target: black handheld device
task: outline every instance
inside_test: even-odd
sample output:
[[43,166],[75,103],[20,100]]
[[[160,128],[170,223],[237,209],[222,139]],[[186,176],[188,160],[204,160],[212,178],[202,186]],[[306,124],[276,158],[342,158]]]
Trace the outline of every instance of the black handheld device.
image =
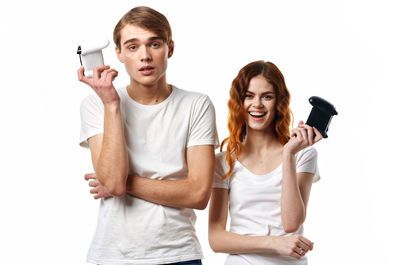
[[316,96],[314,96],[309,98],[309,102],[313,107],[308,118],[306,123],[310,126],[315,127],[321,133],[324,138],[328,137],[327,133],[329,125],[331,121],[333,116],[338,114],[334,106],[330,103],[324,99]]

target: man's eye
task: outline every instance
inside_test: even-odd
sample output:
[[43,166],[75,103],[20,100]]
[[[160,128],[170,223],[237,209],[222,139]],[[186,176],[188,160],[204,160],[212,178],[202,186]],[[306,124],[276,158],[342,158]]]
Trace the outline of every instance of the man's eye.
[[131,51],[136,49],[136,46],[132,45],[133,46],[129,46],[128,49],[131,50]]
[[152,43],[151,45],[152,47],[157,48],[161,46],[159,43]]

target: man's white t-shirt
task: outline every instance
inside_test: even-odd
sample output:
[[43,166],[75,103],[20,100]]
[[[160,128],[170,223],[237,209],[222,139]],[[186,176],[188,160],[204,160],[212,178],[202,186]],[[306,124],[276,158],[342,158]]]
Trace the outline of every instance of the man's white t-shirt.
[[[212,103],[207,96],[199,93],[190,92],[173,87],[172,93],[161,103],[154,105],[144,105],[134,101],[128,94],[126,88],[118,89],[122,116],[129,159],[129,174],[160,180],[177,180],[186,178],[188,171],[186,160],[186,149],[191,146],[202,145],[219,145],[215,122],[215,111]],[[129,195],[122,197],[113,197],[101,200],[99,211],[97,228],[88,253],[87,262],[102,264],[161,264],[198,259],[202,258],[201,247],[195,233],[195,226],[196,216],[193,209],[168,207],[143,200]],[[88,147],[87,139],[95,135],[103,133],[104,106],[100,99],[97,95],[91,95],[84,99],[81,105],[81,124],[80,145],[84,147]]]
[[[222,177],[228,172],[229,167],[225,160],[226,152],[223,152],[216,155],[215,173],[213,188],[223,188],[229,190],[229,201],[230,231],[237,234],[253,236],[280,236],[291,235],[284,231],[281,214],[282,165],[280,165],[270,173],[263,175],[257,175],[252,173],[238,161],[235,162],[232,174],[228,179],[222,181]],[[305,256],[298,260],[288,256],[284,256],[272,252],[260,254],[250,254],[228,255],[225,265],[283,265],[303,265],[307,264],[307,259]],[[315,174],[312,182],[318,181],[320,177],[317,165],[317,153],[314,147],[307,147],[296,154],[296,172],[307,172]],[[298,231],[291,234],[303,234],[303,226],[301,226]]]

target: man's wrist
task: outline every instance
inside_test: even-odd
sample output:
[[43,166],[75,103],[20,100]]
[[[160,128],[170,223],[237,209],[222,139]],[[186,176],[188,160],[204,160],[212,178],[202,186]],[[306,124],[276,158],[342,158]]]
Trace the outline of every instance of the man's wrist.
[[117,101],[109,102],[104,104],[104,106],[105,110],[112,111],[112,112],[119,111],[120,109],[120,102],[119,100]]

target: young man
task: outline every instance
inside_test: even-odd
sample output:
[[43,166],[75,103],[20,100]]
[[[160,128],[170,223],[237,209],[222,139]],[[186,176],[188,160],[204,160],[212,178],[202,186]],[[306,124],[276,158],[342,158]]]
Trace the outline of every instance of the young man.
[[167,62],[174,52],[174,44],[169,23],[163,15],[148,7],[136,7],[123,16],[114,29],[114,39],[118,59],[124,64],[130,77],[130,84],[126,87],[116,90],[112,83],[113,78],[119,74],[108,66],[94,68],[93,78],[84,77],[82,66],[78,72],[79,80],[91,86],[97,95],[88,96],[81,104],[81,145],[90,148],[95,174],[89,174],[85,176],[96,198],[102,198],[99,211],[98,224],[88,255],[88,262],[99,264],[201,264],[202,252],[194,229],[196,217],[193,209],[205,209],[210,195],[214,165],[214,149],[218,144],[214,108],[208,97],[204,95],[179,89],[172,85],[167,84],[166,77]]

